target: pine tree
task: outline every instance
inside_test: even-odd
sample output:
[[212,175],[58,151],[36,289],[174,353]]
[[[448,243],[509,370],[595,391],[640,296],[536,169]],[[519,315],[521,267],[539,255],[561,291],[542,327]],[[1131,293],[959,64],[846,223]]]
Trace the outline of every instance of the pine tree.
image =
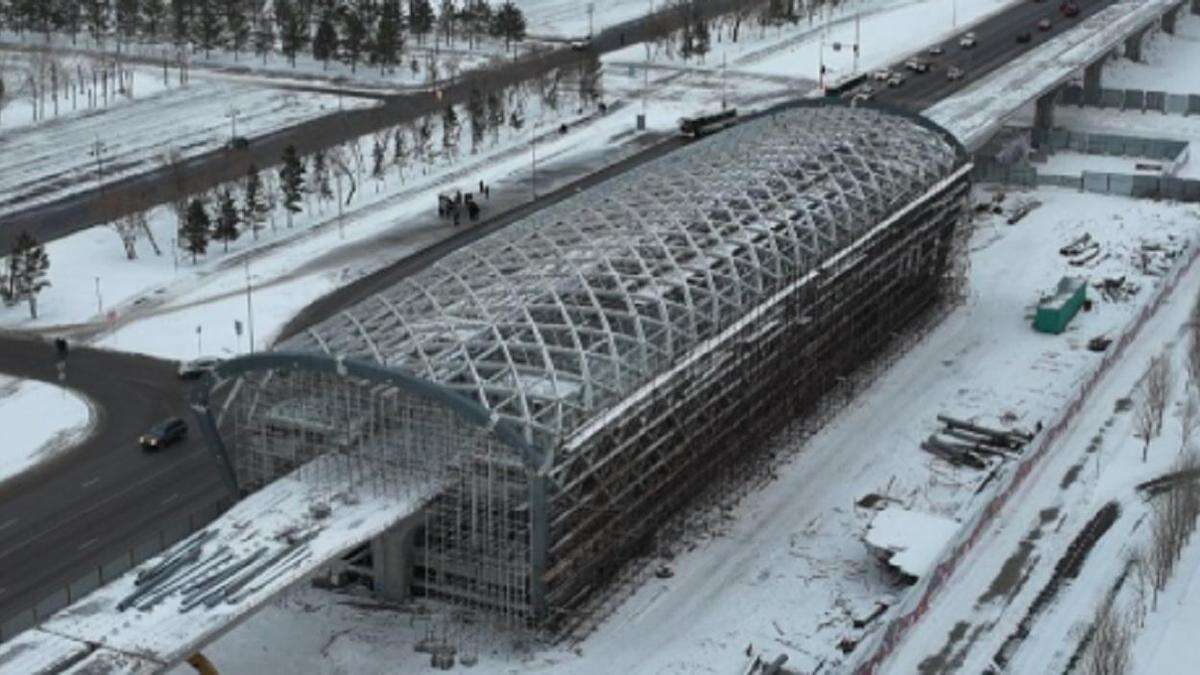
[[200,7],[199,19],[196,25],[196,41],[204,51],[206,60],[209,58],[211,50],[220,45],[221,31],[220,19],[215,4],[218,0],[198,0]]
[[455,110],[453,105],[447,105],[443,112],[443,147],[447,155],[453,156],[456,152],[459,138],[460,127],[460,123],[458,115]]
[[172,26],[172,33],[174,40],[177,45],[182,45],[186,43],[189,35],[192,0],[170,0],[171,4]]
[[187,215],[182,234],[184,238],[184,247],[192,256],[193,264],[195,264],[198,256],[206,253],[210,235],[211,220],[203,202],[200,198],[192,198],[188,208]]
[[50,263],[44,248],[26,231],[21,231],[10,255],[9,267],[11,302],[28,301],[31,317],[37,319],[37,295],[45,288],[51,285],[46,277]]
[[142,21],[141,0],[117,0],[116,5],[117,26],[127,42],[136,39],[141,29]]
[[86,0],[85,8],[86,12],[86,19],[89,31],[94,41],[99,44],[104,36],[108,28],[108,11],[107,0]]
[[157,38],[162,28],[162,23],[165,16],[165,6],[162,0],[143,0],[142,6],[143,26],[143,32],[149,39],[153,40]]
[[303,18],[293,6],[289,0],[277,0],[275,4],[275,13],[276,19],[279,24],[279,34],[282,53],[289,58],[292,66],[296,66],[296,56],[306,43],[308,39],[307,28]]
[[329,167],[326,159],[326,155],[323,150],[319,150],[313,154],[312,169],[312,191],[316,193],[319,202],[330,199],[333,195],[330,182]]
[[499,142],[499,133],[505,122],[506,116],[503,97],[495,92],[490,92],[487,97],[488,125],[493,133],[493,142]]
[[372,58],[380,67],[381,75],[400,63],[403,47],[403,35],[401,31],[401,21],[399,5],[395,3],[389,3],[383,9],[377,28],[376,38],[372,47]]
[[477,86],[472,86],[469,95],[467,106],[468,119],[471,125],[471,152],[476,153],[485,136],[488,120],[484,96]]
[[246,15],[245,3],[241,0],[224,0],[224,18],[226,30],[229,36],[229,42],[234,52],[235,62],[239,54],[245,47],[250,38],[251,32],[250,22]]
[[418,36],[418,43],[423,43],[425,37],[432,29],[434,21],[434,13],[430,0],[410,0],[409,7],[409,22],[410,30]]
[[338,35],[333,23],[331,12],[326,11],[322,17],[312,43],[312,53],[314,58],[324,63],[324,69],[328,67],[329,60],[336,57],[338,49]]
[[228,251],[229,243],[236,240],[239,236],[238,226],[241,222],[240,214],[230,191],[227,187],[221,193],[219,201],[219,210],[216,227],[212,234],[212,238],[224,244],[224,252]]
[[266,64],[268,54],[274,49],[275,43],[275,33],[274,26],[267,14],[262,14],[257,18],[253,36],[253,40],[255,53],[261,57],[263,64]]
[[357,63],[362,59],[363,54],[368,48],[368,32],[367,27],[358,11],[347,9],[340,14],[342,28],[341,49],[345,62],[351,66],[352,73],[356,72]]
[[503,36],[505,40],[506,51],[510,46],[511,42],[524,39],[526,31],[526,20],[521,10],[514,5],[511,0],[507,0],[494,15],[492,33],[496,36]]
[[[374,138],[372,150],[372,166],[371,175],[377,181],[382,182],[385,177],[386,151],[387,138],[386,134],[377,134]],[[376,190],[378,193],[378,185]]]
[[285,148],[283,158],[283,165],[279,170],[281,187],[283,194],[283,205],[288,214],[288,227],[292,226],[293,215],[301,210],[300,205],[304,192],[304,185],[305,167],[298,155],[294,145],[290,145]]
[[242,214],[242,220],[251,231],[253,237],[256,241],[262,225],[266,208],[262,198],[262,183],[257,167],[252,162],[247,171],[244,192]]

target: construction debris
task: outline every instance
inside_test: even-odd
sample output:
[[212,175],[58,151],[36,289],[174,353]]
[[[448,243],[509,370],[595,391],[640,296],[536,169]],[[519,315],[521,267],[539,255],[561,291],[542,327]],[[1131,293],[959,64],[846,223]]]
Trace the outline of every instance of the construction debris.
[[1112,339],[1102,335],[1090,339],[1087,344],[1087,349],[1094,352],[1103,352],[1110,346],[1113,340]]
[[1108,277],[1097,281],[1093,283],[1093,287],[1098,290],[1102,298],[1110,302],[1117,302],[1126,300],[1136,294],[1141,288],[1135,283],[1129,280],[1124,276],[1119,277]]
[[931,570],[944,547],[961,527],[956,520],[928,513],[895,507],[889,507],[875,515],[862,538],[863,543],[871,553],[894,570],[905,582],[912,583]]
[[963,466],[980,470],[987,469],[991,458],[1003,460],[1013,457],[1032,439],[1032,434],[1020,431],[1005,431],[990,428],[941,415],[936,418],[943,424],[944,428],[928,437],[921,445],[922,449],[956,466]]

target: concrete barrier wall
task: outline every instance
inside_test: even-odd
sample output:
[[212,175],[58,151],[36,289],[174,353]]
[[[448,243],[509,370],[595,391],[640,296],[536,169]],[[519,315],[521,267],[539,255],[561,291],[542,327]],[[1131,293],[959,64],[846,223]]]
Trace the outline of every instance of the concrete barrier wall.
[[1058,103],[1063,105],[1088,106],[1126,110],[1161,112],[1165,114],[1192,115],[1200,115],[1200,94],[1173,93],[1162,91],[1134,89],[1104,88],[1085,96],[1083,88],[1078,85],[1066,85],[1060,91]]

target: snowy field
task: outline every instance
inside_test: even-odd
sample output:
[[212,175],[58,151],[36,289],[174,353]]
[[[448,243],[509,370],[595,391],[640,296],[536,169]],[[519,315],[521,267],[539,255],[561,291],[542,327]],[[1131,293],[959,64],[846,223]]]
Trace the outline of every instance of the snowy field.
[[87,400],[66,389],[34,381],[16,380],[0,376],[0,418],[6,431],[3,443],[0,443],[0,484],[50,457],[79,443],[89,434],[94,422],[94,414]]
[[1103,86],[1115,88],[1137,88],[1185,94],[1200,94],[1200,70],[1195,67],[1200,61],[1200,15],[1191,14],[1186,8],[1178,14],[1175,36],[1157,30],[1149,33],[1142,49],[1142,62],[1135,62],[1125,59],[1110,62],[1105,67],[1102,80]]
[[[59,120],[11,131],[0,130],[0,154],[7,159],[0,171],[0,215],[94,186],[99,178],[94,148],[98,139],[103,145],[101,153],[102,179],[105,183],[157,167],[166,149],[177,149],[185,158],[218,148],[229,141],[232,126],[226,115],[230,109],[238,109],[237,135],[251,137],[266,134],[339,109],[339,99],[335,96],[264,89],[259,87],[194,79],[185,88],[177,88],[88,116]],[[340,104],[348,108],[372,105],[370,100],[347,98]]]
[[[1045,162],[1038,162],[1033,164],[1039,173],[1076,176],[1085,171],[1118,173],[1155,176],[1165,175],[1162,169],[1138,168],[1139,164],[1155,166],[1165,166],[1169,163],[1162,160],[1133,157],[1111,156],[1059,151],[1047,155]],[[1200,177],[1199,162],[1187,162],[1175,175],[1181,178]]]

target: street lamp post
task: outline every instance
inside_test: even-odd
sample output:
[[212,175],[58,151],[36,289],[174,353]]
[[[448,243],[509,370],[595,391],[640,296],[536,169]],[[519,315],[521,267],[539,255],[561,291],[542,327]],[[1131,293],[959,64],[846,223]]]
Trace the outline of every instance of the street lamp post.
[[99,316],[103,316],[103,310],[102,297],[100,287],[100,279],[99,275],[94,277],[95,283],[95,289],[97,301],[98,308],[97,313]]
[[246,291],[247,319],[247,326],[249,346],[249,353],[254,354],[254,330],[252,300],[252,288],[251,277],[249,271],[249,263],[248,259],[245,263]]
[[102,154],[107,148],[106,144],[99,139],[97,134],[92,149],[89,154],[93,155],[96,159],[97,163],[97,180],[98,184],[102,184],[103,178]]
[[231,119],[231,141],[237,137],[236,123],[237,117],[240,113],[240,110],[231,106],[225,115]]

